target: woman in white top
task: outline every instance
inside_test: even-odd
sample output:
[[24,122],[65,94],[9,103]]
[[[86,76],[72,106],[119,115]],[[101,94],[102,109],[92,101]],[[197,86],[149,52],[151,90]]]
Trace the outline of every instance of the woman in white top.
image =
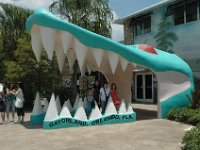
[[[18,119],[17,123],[23,123],[24,121],[24,115],[25,117],[24,110],[24,104],[22,108],[16,108],[17,112]],[[16,94],[16,98],[18,98],[24,102],[24,95],[22,89],[21,89],[19,84],[17,84],[15,88],[16,88],[15,91],[16,89],[15,96]]]

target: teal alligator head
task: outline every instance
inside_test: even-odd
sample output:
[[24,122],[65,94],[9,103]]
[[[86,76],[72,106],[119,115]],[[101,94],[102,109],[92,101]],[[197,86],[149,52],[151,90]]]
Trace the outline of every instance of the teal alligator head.
[[119,88],[118,89],[120,98],[124,98],[126,103],[127,104],[131,102],[131,85],[133,68],[137,65],[145,67],[153,71],[157,79],[158,85],[158,116],[164,119],[171,108],[187,106],[189,103],[186,94],[190,95],[190,91],[193,90],[194,86],[192,72],[187,63],[177,56],[152,47],[148,45],[125,45],[117,42],[110,39],[89,31],[59,18],[55,16],[51,13],[43,9],[37,9],[28,19],[26,25],[27,31],[31,33],[32,41],[32,47],[35,55],[38,61],[40,60],[41,51],[44,47],[48,55],[49,59],[51,59],[55,51],[58,61],[60,71],[62,71],[64,61],[67,56],[69,64],[72,67],[75,60],[77,59],[82,74],[84,74],[85,68],[89,71],[99,71],[104,74],[109,82],[116,82]]

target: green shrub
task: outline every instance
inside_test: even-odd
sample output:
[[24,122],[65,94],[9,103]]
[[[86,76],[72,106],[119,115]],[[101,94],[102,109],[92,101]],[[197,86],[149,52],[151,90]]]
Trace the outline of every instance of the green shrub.
[[195,110],[191,109],[192,111],[191,116],[188,118],[186,123],[193,125],[196,125],[200,123],[200,109],[193,109]]
[[200,131],[200,124],[199,122],[196,126]]
[[197,127],[187,132],[186,133],[183,138],[182,140],[182,144],[183,144],[182,150],[199,150],[200,148],[200,124],[198,124]]
[[188,123],[186,124],[197,125],[199,122],[200,124],[200,109],[192,109],[188,107],[183,107],[185,108],[175,108],[171,110],[168,114],[168,119],[178,121],[176,122]]

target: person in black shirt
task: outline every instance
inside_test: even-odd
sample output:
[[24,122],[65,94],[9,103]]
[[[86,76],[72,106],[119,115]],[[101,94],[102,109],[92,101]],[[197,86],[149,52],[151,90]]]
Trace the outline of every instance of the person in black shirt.
[[99,108],[100,108],[100,102],[99,98],[100,90],[100,85],[98,80],[96,80],[94,86],[94,91],[93,92],[94,98],[97,103]]
[[4,92],[5,85],[4,84],[0,84],[1,87],[0,88],[1,88],[0,93],[0,109],[2,121],[3,124],[5,124],[5,117],[6,103],[6,96]]

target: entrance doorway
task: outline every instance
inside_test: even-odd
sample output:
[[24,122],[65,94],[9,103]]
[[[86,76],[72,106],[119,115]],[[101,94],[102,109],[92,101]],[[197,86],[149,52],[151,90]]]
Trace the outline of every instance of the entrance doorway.
[[137,73],[135,76],[135,100],[139,102],[143,102],[152,103],[154,102],[154,86],[153,77],[153,73]]
[[134,93],[134,97],[133,108],[137,115],[137,120],[142,120],[153,119],[157,118],[158,107],[157,102],[157,82],[153,72],[148,71],[150,72],[134,72]]

